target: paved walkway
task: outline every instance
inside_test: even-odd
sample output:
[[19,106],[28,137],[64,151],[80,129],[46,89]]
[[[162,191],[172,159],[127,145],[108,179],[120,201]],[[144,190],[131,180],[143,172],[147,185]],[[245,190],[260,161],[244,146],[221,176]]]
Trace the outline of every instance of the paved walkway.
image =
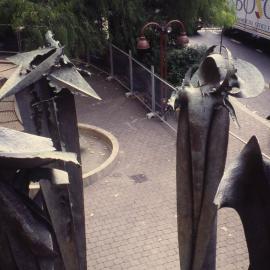
[[[78,117],[80,122],[96,125],[110,131],[118,138],[120,145],[120,158],[115,168],[108,176],[93,183],[85,190],[85,199],[88,257],[88,269],[102,270],[109,269],[114,270],[127,269],[131,270],[180,269],[179,262],[177,240],[176,212],[175,174],[176,134],[165,125],[157,119],[147,120],[146,111],[135,98],[126,98],[124,91],[117,83],[106,81],[104,76],[95,72],[91,79],[91,84],[103,100],[98,102],[82,97],[77,98]],[[219,212],[218,221],[217,269],[231,270],[248,268],[248,256],[242,227],[238,216],[233,210],[224,209]],[[240,124],[243,128],[239,129],[232,124],[231,129],[232,134],[238,136],[246,142],[253,133],[257,135],[264,151],[268,155],[270,149],[269,145],[270,131],[262,122],[242,106],[235,105]],[[228,155],[228,163],[232,161],[242,148],[244,144],[234,136],[230,136]]]

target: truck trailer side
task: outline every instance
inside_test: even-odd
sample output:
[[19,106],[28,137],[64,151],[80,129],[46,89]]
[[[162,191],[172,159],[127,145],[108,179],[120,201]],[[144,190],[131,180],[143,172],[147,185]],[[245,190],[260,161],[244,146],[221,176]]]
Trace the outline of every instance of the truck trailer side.
[[270,40],[270,0],[233,0],[233,4],[234,4],[236,9],[236,13],[237,21],[233,28],[239,29],[245,32],[247,32],[259,37],[265,38]]

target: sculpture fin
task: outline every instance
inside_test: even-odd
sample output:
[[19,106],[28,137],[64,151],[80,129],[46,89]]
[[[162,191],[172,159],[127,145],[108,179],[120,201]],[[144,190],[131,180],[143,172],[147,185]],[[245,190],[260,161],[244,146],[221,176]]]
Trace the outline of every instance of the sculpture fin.
[[270,234],[269,230],[270,226],[269,217],[270,210],[269,187],[268,179],[265,171],[265,165],[257,139],[253,135],[236,160],[225,173],[222,179],[214,201],[218,208],[231,207],[237,211],[242,221],[246,238],[250,260],[250,269],[255,270],[265,270],[270,269],[270,259],[269,255],[270,247]]

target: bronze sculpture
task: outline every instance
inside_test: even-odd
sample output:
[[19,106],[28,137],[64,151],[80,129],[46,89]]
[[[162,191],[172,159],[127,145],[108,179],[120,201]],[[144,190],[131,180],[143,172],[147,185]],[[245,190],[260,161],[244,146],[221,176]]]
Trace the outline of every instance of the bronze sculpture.
[[264,160],[256,137],[252,137],[237,158],[234,163],[232,163],[224,175],[220,183],[218,191],[215,198],[215,202],[219,209],[225,207],[229,207],[235,209],[238,213],[242,221],[246,238],[248,248],[250,263],[249,270],[265,270],[270,269],[270,261],[269,257],[270,249],[270,232],[269,234],[270,222],[269,214],[270,208],[269,192],[270,178],[270,165],[269,161]]
[[[195,72],[191,68],[187,73],[182,86],[173,94],[169,103],[175,108],[180,106],[180,113],[178,123],[177,150],[177,206],[179,249],[181,270],[215,270],[216,230],[216,218],[217,210],[213,202],[216,191],[224,170],[227,151],[229,127],[229,114],[236,120],[235,112],[229,101],[228,96],[245,97],[255,96],[263,91],[264,83],[262,76],[256,68],[242,60],[234,60],[228,50],[222,46],[221,53],[214,51],[218,46],[213,46],[207,52],[199,67]],[[257,77],[257,87],[253,90],[252,86],[242,79],[248,72]]]
[[1,248],[0,261],[0,269],[21,270],[25,269],[34,270],[53,270],[55,262],[60,260],[58,248],[54,241],[55,235],[52,224],[42,209],[37,203],[36,198],[30,199],[28,195],[30,182],[37,182],[41,185],[50,185],[55,186],[68,185],[69,181],[68,174],[64,171],[58,169],[54,169],[59,161],[70,163],[76,166],[80,166],[74,153],[57,152],[53,146],[52,141],[48,138],[28,134],[1,127],[0,130],[0,171],[1,175],[0,188],[0,214],[1,218],[0,227],[0,244]]
[[[59,42],[55,41],[50,31],[46,35],[48,47],[10,57],[8,60],[18,65],[17,69],[0,90],[0,99],[15,94],[20,114],[25,131],[33,134],[45,136],[52,139],[54,147],[59,151],[76,153],[78,161],[80,162],[80,152],[75,103],[73,94],[81,94],[100,99],[95,92],[80,74],[76,68],[64,54],[64,48],[60,46]],[[75,167],[71,164],[65,162],[59,161],[57,167],[68,172],[70,184],[68,186],[56,187],[46,184],[41,184],[41,189],[44,201],[47,207],[47,213],[51,221],[55,234],[55,241],[59,248],[62,261],[58,265],[54,265],[55,269],[76,270],[86,270],[86,250],[82,175],[81,167]]]

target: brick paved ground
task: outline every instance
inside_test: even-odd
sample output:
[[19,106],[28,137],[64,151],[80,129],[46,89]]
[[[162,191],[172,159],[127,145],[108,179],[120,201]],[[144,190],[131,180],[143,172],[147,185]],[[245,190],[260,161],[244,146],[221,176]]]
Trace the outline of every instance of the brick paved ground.
[[[177,249],[175,175],[175,147],[176,135],[165,125],[157,119],[147,120],[146,111],[136,99],[126,98],[123,90],[114,82],[105,81],[103,76],[94,74],[91,80],[93,86],[103,99],[99,102],[79,97],[77,98],[79,122],[94,124],[111,132],[118,138],[120,145],[120,158],[116,167],[108,176],[93,183],[85,190],[85,198],[88,258],[88,269],[102,270],[135,269],[139,270],[148,269],[179,269],[179,259]],[[231,270],[248,268],[248,256],[242,227],[238,216],[233,210],[224,209],[219,212],[218,221],[217,269]],[[264,125],[242,109],[237,107],[237,112],[242,128],[238,129],[232,124],[231,131],[246,141],[252,135],[257,133],[264,151],[269,153],[269,130]],[[228,163],[230,163],[243,147],[243,143],[230,135],[228,155]]]

